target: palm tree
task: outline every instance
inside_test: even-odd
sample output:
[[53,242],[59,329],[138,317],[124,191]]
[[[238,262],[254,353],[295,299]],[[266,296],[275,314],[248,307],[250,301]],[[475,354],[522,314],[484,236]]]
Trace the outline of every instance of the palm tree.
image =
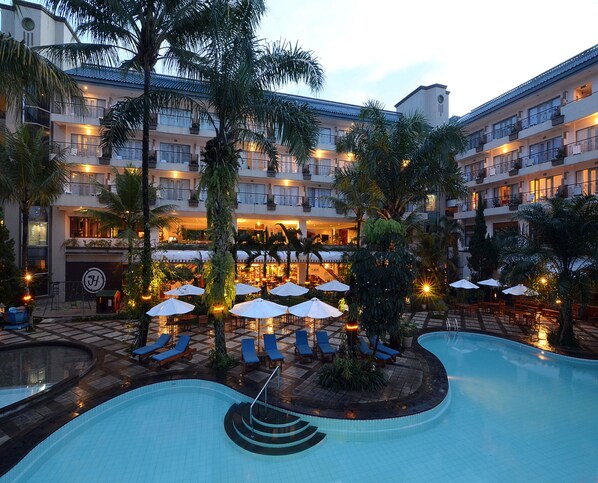
[[444,285],[448,286],[448,281],[456,278],[458,267],[458,244],[464,240],[464,231],[463,227],[459,221],[442,215],[437,225],[433,225],[431,231],[439,240],[439,254],[441,261],[444,265]]
[[257,150],[268,155],[272,169],[278,166],[278,144],[282,145],[302,163],[309,159],[318,137],[318,119],[307,105],[298,103],[284,96],[271,94],[287,82],[306,82],[314,91],[321,87],[323,80],[321,68],[310,52],[283,42],[268,44],[256,36],[256,29],[265,11],[264,1],[240,0],[233,2],[222,0],[209,0],[202,4],[211,22],[203,27],[200,47],[203,58],[196,68],[198,78],[204,81],[206,99],[197,100],[196,110],[198,117],[214,129],[214,137],[206,143],[203,159],[204,167],[200,181],[200,189],[205,188],[207,192],[206,208],[211,234],[211,247],[214,253],[208,267],[209,277],[205,298],[210,308],[209,317],[215,326],[215,350],[219,357],[226,357],[223,316],[234,300],[234,262],[229,252],[233,233],[232,219],[241,147],[249,143]]
[[[139,169],[129,166],[121,173],[113,168],[114,188],[97,183],[100,190],[98,200],[105,206],[104,210],[85,209],[81,210],[83,214],[101,223],[103,229],[115,229],[119,231],[119,236],[127,241],[127,256],[130,278],[132,274],[133,251],[135,239],[138,239],[138,232],[143,230],[142,187],[142,177]],[[176,210],[176,205],[163,205],[150,210],[150,228],[166,228],[179,220],[171,213]],[[155,187],[150,185],[150,196],[155,197],[157,191]],[[129,277],[129,286],[132,281]]]
[[252,243],[253,239],[251,235],[244,231],[234,230],[233,235],[232,244],[231,242],[230,252],[233,258],[235,266],[235,278],[237,278],[238,272],[238,251],[244,251],[250,257],[250,247]]
[[[199,58],[188,49],[196,39],[198,29],[202,23],[200,16],[200,4],[194,0],[162,0],[158,2],[150,0],[97,1],[71,0],[46,0],[46,4],[59,14],[78,23],[77,34],[90,38],[90,43],[68,44],[49,46],[42,50],[54,59],[65,60],[73,64],[90,63],[99,69],[108,65],[118,65],[125,75],[132,70],[143,73],[143,95],[120,102],[105,116],[106,128],[102,134],[102,145],[109,150],[120,147],[141,125],[142,129],[142,204],[143,214],[142,287],[142,305],[149,297],[152,275],[150,195],[149,178],[149,147],[150,117],[162,107],[167,107],[173,93],[157,91],[152,85],[152,74],[159,62],[185,76]],[[140,343],[144,343],[150,318],[143,314]]]
[[20,267],[24,274],[28,273],[29,222],[30,210],[33,206],[50,207],[63,191],[63,185],[68,179],[68,172],[64,163],[64,152],[55,149],[56,154],[50,155],[50,143],[44,131],[27,125],[20,125],[15,133],[2,126],[0,130],[0,200],[14,203],[20,208],[22,224]]
[[282,223],[277,223],[277,225],[281,227],[285,239],[284,246],[286,253],[285,276],[287,279],[290,278],[291,264],[291,255],[293,251],[297,252],[301,248],[299,237],[302,233],[300,229],[295,228],[287,227]]
[[366,216],[370,216],[377,212],[383,198],[381,193],[376,184],[368,175],[365,171],[356,166],[351,166],[337,170],[334,177],[333,186],[339,196],[331,198],[336,208],[343,211],[345,215],[350,211],[354,212],[355,218],[357,235],[356,239],[356,243],[358,247],[360,246],[361,232],[362,225]]
[[455,120],[432,129],[421,114],[417,113],[390,119],[383,110],[381,104],[375,101],[369,101],[361,110],[359,119],[337,143],[337,151],[343,153],[349,152],[354,154],[359,169],[363,170],[376,184],[382,196],[380,214],[381,218],[400,220],[407,210],[409,204],[424,203],[429,195],[437,194],[438,190],[452,197],[458,197],[466,192],[461,172],[454,158],[455,154],[462,151],[466,145],[466,138],[463,129]]
[[248,268],[257,258],[262,257],[262,295],[264,298],[267,294],[267,286],[266,282],[267,274],[267,267],[268,259],[273,259],[278,263],[282,262],[278,253],[280,248],[284,245],[284,239],[281,233],[270,234],[267,228],[263,231],[257,232],[250,245],[252,249],[249,254],[246,264]]
[[516,218],[528,224],[527,230],[511,236],[504,244],[502,254],[503,274],[513,282],[526,281],[546,273],[552,273],[556,283],[556,292],[555,297],[561,300],[559,319],[558,340],[559,345],[576,345],[573,329],[573,308],[575,301],[587,301],[588,291],[598,275],[598,197],[589,195],[567,199],[556,197],[540,203],[529,204],[519,210]]
[[5,99],[9,108],[19,110],[24,99],[26,105],[34,105],[50,93],[53,101],[62,104],[74,101],[82,101],[82,94],[76,82],[51,62],[33,49],[18,41],[8,34],[0,32],[0,97]]
[[309,270],[311,255],[313,255],[319,259],[321,264],[324,261],[320,252],[325,250],[325,246],[321,243],[319,234],[315,236],[311,237],[300,238],[300,248],[296,253],[298,259],[300,254],[306,256],[306,281],[309,281]]

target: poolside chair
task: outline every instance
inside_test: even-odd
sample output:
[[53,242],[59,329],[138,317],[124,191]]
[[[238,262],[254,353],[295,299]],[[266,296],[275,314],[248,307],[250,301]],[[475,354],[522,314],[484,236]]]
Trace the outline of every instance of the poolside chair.
[[157,351],[163,348],[167,345],[171,338],[169,334],[165,333],[160,335],[160,336],[154,344],[144,346],[139,348],[132,351],[132,355],[139,357],[139,361],[149,358],[152,353]]
[[[390,356],[392,361],[395,362],[397,356],[402,356],[401,352],[394,349],[385,345],[379,340],[378,336],[374,336],[369,339],[371,344],[372,348],[376,348],[378,352],[379,351]],[[376,346],[376,342],[378,342],[377,349]]]
[[181,335],[174,349],[171,349],[164,352],[152,355],[151,359],[157,362],[159,366],[162,366],[180,358],[184,357],[191,360],[196,349],[192,348],[189,348],[190,337],[186,335]]
[[296,338],[295,347],[295,354],[300,356],[300,360],[307,359],[313,362],[313,352],[311,348],[308,343],[307,331],[303,330],[297,330],[295,333]]
[[[363,357],[371,357],[374,355],[374,351],[369,347],[369,345],[363,337],[359,337],[359,350]],[[379,363],[383,365],[391,360],[391,356],[377,350],[375,354],[376,363]]]
[[270,362],[270,364],[280,362],[281,369],[284,361],[284,357],[277,347],[277,342],[275,334],[264,334],[263,338],[264,340],[264,350]]
[[328,335],[326,331],[316,331],[316,339],[317,347],[320,352],[322,360],[329,357],[331,362],[333,361],[336,354],[336,350],[332,348],[329,342]]
[[244,366],[245,371],[248,365],[252,365],[259,366],[260,360],[256,352],[254,339],[242,339],[242,350],[241,361]]

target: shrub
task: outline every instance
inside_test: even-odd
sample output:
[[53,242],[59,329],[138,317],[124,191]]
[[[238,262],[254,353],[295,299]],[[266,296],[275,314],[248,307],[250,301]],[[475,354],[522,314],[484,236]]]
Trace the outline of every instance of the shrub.
[[372,391],[377,390],[383,387],[388,383],[385,375],[370,359],[364,360],[342,357],[336,357],[333,363],[325,365],[322,367],[318,375],[318,382],[320,386],[337,391],[341,390],[362,391]]
[[233,358],[227,355],[222,354],[211,348],[208,355],[208,366],[213,369],[220,370],[227,370],[237,365],[237,361]]

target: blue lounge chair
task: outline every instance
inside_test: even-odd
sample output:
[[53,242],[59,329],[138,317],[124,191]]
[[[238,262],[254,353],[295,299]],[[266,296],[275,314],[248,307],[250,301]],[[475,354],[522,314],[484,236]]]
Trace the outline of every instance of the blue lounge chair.
[[301,359],[308,358],[313,362],[313,352],[311,348],[308,343],[307,331],[303,330],[297,330],[295,333],[296,338],[295,347],[295,354],[299,354]]
[[242,353],[241,360],[246,370],[247,365],[260,365],[260,360],[256,352],[255,347],[254,339],[242,339]]
[[132,355],[138,356],[139,360],[140,361],[148,357],[154,352],[165,347],[171,338],[170,334],[165,333],[160,335],[160,336],[154,344],[144,346],[139,348],[132,351]]
[[317,347],[320,352],[322,360],[327,357],[330,357],[330,360],[333,361],[336,354],[336,350],[332,348],[329,342],[328,335],[326,331],[316,331],[316,339]]
[[[374,336],[370,338],[371,346],[381,352],[391,356],[392,361],[395,362],[397,356],[401,356],[400,352],[392,348],[385,345],[379,340],[378,336]],[[376,346],[376,342],[378,342],[377,348]]]
[[[374,354],[373,350],[369,346],[369,345],[363,337],[359,337],[359,349],[362,355],[366,357],[372,357]],[[385,364],[387,362],[391,360],[391,356],[380,351],[376,351],[375,358],[377,363]]]
[[174,349],[171,349],[164,352],[152,355],[151,359],[157,362],[159,366],[162,366],[177,359],[185,357],[191,361],[193,354],[197,349],[189,348],[190,337],[186,335],[181,335]]
[[270,362],[275,364],[280,361],[281,369],[284,361],[284,357],[277,347],[277,342],[275,334],[264,334],[263,338],[264,340],[264,350]]

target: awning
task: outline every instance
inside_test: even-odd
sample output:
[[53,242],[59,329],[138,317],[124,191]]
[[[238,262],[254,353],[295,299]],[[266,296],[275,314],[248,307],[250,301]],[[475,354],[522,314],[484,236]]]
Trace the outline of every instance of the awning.
[[[191,263],[198,260],[208,261],[211,257],[211,252],[207,250],[158,250],[153,252],[152,256],[154,260],[161,260],[173,263]],[[342,263],[347,252],[339,251],[327,251],[321,253],[323,263]],[[307,256],[301,255],[297,258],[296,253],[291,252],[291,263],[306,262]],[[246,262],[248,258],[247,252],[242,251],[237,251],[237,260],[242,263]],[[282,263],[287,260],[287,253],[279,250],[278,254]],[[319,263],[320,259],[311,253],[310,258],[310,263]],[[255,259],[255,263],[263,263],[263,256],[260,256]],[[268,256],[267,263],[279,263],[273,258]]]

